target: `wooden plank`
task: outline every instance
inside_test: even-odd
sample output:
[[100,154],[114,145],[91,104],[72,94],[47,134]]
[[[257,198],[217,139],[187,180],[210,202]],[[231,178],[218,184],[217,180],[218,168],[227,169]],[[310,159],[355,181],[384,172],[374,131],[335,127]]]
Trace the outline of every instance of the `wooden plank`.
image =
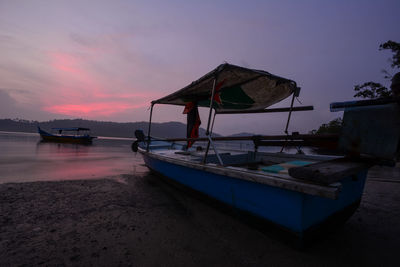
[[282,153],[272,152],[257,152],[257,158],[259,158],[262,160],[270,161],[272,162],[281,163],[294,160],[303,160],[316,162],[332,160],[340,157],[336,156],[318,155],[293,154]]
[[342,158],[332,160],[314,163],[312,164],[300,167],[294,167],[289,169],[289,175],[294,178],[315,182],[322,184],[330,184],[341,180],[346,177],[354,175],[361,171],[369,168],[373,165],[370,160],[369,160]]
[[387,104],[396,103],[400,104],[400,97],[392,97],[388,98],[381,98],[377,99],[359,100],[355,101],[339,102],[335,102],[330,104],[330,108],[331,112],[341,111],[345,110],[349,108],[360,107],[366,106],[383,105]]
[[[242,141],[246,140],[253,141],[253,140],[260,141],[268,140],[275,141],[292,141],[296,140],[313,141],[318,142],[316,141],[327,142],[337,142],[339,139],[339,135],[335,134],[314,135],[310,134],[300,134],[296,135],[276,135],[264,136],[260,135],[248,136],[244,136],[222,137],[212,137],[212,141]],[[170,142],[177,141],[208,141],[208,138],[169,138],[165,139],[159,139],[162,141],[172,141]]]
[[256,141],[255,144],[257,146],[277,146],[292,147],[290,146],[303,147],[305,146],[310,147],[314,147],[330,149],[336,149],[338,144],[337,140],[332,141],[328,140],[327,141],[323,140],[306,140],[302,141],[296,140],[297,141],[290,140],[284,141],[286,140],[280,140],[276,141]]
[[240,114],[259,113],[271,113],[280,112],[299,111],[309,111],[314,109],[314,107],[312,106],[299,106],[301,107],[297,107],[289,108],[291,107],[281,108],[274,108],[266,109],[252,110],[246,111],[242,110],[236,111],[226,111],[220,110],[222,111],[217,111],[217,114]]

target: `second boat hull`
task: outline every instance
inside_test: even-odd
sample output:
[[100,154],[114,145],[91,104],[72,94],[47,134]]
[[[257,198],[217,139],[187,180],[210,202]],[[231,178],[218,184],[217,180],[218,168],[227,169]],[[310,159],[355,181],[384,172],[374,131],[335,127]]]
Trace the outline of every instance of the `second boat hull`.
[[71,143],[84,144],[88,144],[92,143],[92,141],[93,137],[83,137],[65,136],[51,136],[41,135],[41,137],[43,141],[54,142]]
[[95,137],[88,135],[55,135],[42,130],[43,129],[38,128],[38,132],[40,135],[43,141],[50,142],[72,143],[79,144],[90,144],[92,143],[92,139],[96,138]]

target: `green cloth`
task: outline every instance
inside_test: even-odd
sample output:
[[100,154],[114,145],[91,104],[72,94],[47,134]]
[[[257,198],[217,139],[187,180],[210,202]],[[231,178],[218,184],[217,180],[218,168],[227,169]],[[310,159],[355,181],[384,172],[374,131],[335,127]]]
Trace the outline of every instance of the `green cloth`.
[[301,161],[290,161],[288,162],[282,163],[280,164],[272,165],[261,168],[262,171],[272,173],[288,173],[288,169],[294,167],[298,167],[307,165],[312,163],[313,162]]

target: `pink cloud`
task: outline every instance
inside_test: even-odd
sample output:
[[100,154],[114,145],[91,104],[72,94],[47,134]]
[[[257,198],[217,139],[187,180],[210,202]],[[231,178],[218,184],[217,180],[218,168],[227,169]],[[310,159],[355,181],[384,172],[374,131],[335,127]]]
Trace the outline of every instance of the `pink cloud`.
[[103,116],[107,117],[117,113],[123,112],[129,110],[138,108],[142,108],[148,106],[148,103],[136,104],[132,104],[117,102],[102,102],[100,103],[78,104],[66,104],[50,106],[44,108],[45,110],[53,113],[66,115],[73,116],[77,116],[81,117],[84,116],[88,117]]
[[[95,73],[90,68],[93,58],[80,56],[72,54],[56,52],[49,53],[51,61],[51,66],[55,72],[56,78],[60,86],[52,89],[54,93],[45,97],[43,101],[45,103],[42,109],[52,113],[73,116],[96,118],[104,116],[107,117],[128,111],[134,109],[147,107],[151,99],[154,99],[154,94],[146,92],[135,92],[136,90],[127,88],[122,85],[120,81],[113,79],[112,75],[109,77]],[[107,85],[112,84],[114,89],[112,92]]]
[[145,99],[153,99],[158,97],[158,94],[150,93],[115,93],[117,94],[109,93],[96,93],[94,96],[97,98],[118,98],[125,99],[123,98],[134,99],[140,98]]
[[82,69],[80,69],[79,62],[77,58],[69,54],[65,53],[61,53],[57,52],[59,53],[51,53],[52,65],[53,68],[57,70],[65,72],[74,74],[75,75],[79,75],[82,73]]

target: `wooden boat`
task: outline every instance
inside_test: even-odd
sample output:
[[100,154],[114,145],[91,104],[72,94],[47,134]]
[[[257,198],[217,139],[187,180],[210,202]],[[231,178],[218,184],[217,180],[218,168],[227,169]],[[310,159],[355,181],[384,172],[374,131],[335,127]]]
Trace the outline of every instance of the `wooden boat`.
[[39,127],[38,128],[38,132],[40,135],[43,141],[60,142],[67,143],[90,144],[91,144],[93,139],[97,137],[95,137],[90,135],[90,129],[88,128],[77,127],[63,128],[52,128],[52,131],[57,133],[50,133],[43,130]]
[[[150,120],[147,136],[139,129],[135,133],[137,140],[132,146],[133,150],[141,153],[148,168],[168,179],[248,214],[269,222],[294,234],[301,239],[319,232],[327,226],[334,227],[346,221],[354,212],[360,203],[367,175],[368,168],[377,163],[393,165],[395,159],[399,152],[400,126],[400,116],[399,101],[391,100],[384,102],[348,102],[331,104],[331,111],[344,110],[344,126],[342,135],[303,135],[296,133],[288,134],[288,128],[292,112],[309,110],[313,107],[293,107],[293,99],[299,95],[300,89],[295,82],[263,71],[244,68],[228,64],[224,64],[180,90],[151,103]],[[265,113],[270,112],[289,112],[284,135],[276,136],[222,137],[211,137],[215,116],[224,114]],[[196,129],[198,116],[188,113],[188,138],[160,139],[151,138],[151,123],[153,108],[155,104],[168,104],[185,106],[185,112],[192,106],[195,114],[197,106],[209,108],[206,138],[197,138]],[[262,146],[288,146],[339,147],[347,156],[327,156],[260,152],[258,148]],[[220,151],[215,143],[228,140],[250,140],[254,142],[254,150],[245,152],[229,151]],[[269,106],[282,100],[292,95],[290,108],[268,108]],[[206,141],[206,149],[191,147],[194,141]],[[178,143],[181,140],[188,144]]]

